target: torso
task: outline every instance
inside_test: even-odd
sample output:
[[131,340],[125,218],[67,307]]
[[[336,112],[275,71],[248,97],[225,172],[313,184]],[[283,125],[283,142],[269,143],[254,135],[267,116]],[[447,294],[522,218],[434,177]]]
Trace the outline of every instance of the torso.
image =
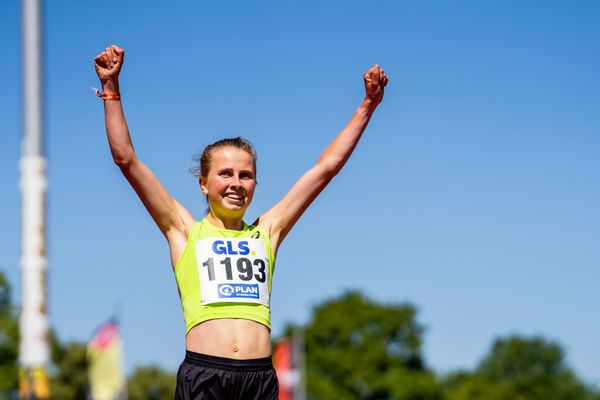
[[[267,326],[251,320],[243,319],[222,318],[209,320],[198,324],[188,331],[186,337],[186,350],[209,355],[234,359],[249,359],[267,357],[271,355],[271,343],[270,330]],[[169,239],[172,265],[174,269],[183,252],[190,232],[186,232],[185,237],[181,235]]]
[[188,333],[186,337],[186,349],[190,351],[216,356],[237,359],[247,359],[267,357],[271,354],[271,347],[270,332],[267,327],[259,323],[253,321],[241,319],[216,319],[204,322],[192,328]]

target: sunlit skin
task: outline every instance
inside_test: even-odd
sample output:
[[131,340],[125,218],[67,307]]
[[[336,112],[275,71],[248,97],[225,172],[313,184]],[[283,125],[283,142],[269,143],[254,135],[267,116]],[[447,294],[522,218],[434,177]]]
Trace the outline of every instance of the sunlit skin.
[[[326,149],[322,153],[315,165],[302,175],[285,196],[255,222],[269,233],[272,249],[275,255],[283,240],[308,207],[346,163],[361,137],[373,113],[382,100],[388,79],[380,66],[376,65],[364,74],[365,97],[348,123]],[[193,216],[168,193],[153,173],[136,156],[125,118],[121,101],[104,101],[106,131],[110,148],[114,161],[133,188],[167,240],[174,270],[184,249],[190,232],[196,221]],[[211,224],[218,228],[240,230],[244,226],[243,217],[252,200],[256,184],[256,175],[250,154],[233,146],[213,150],[211,163],[207,177],[200,177],[200,189],[208,197],[209,211],[206,217]],[[192,328],[186,336],[186,349],[195,352],[234,359],[248,359],[266,357],[271,354],[270,330],[263,324],[244,319],[217,319],[204,322]],[[118,77],[124,61],[124,50],[115,45],[108,47],[94,59],[94,64],[104,92],[120,92]]]

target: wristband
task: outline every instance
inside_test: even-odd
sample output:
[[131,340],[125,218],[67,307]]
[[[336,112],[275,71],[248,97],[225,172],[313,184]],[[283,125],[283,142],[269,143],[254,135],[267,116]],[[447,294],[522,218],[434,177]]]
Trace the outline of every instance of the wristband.
[[99,89],[95,89],[95,94],[99,97],[106,101],[115,101],[120,100],[120,93],[116,92],[107,92],[101,93]]

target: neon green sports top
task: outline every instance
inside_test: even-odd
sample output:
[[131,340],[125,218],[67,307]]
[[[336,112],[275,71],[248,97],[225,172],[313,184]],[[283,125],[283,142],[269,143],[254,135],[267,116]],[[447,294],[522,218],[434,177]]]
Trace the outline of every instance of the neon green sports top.
[[270,311],[269,304],[275,261],[268,233],[264,228],[255,225],[251,226],[244,223],[244,228],[240,231],[216,228],[205,218],[193,226],[184,250],[176,265],[175,274],[186,325],[186,333],[197,324],[208,320],[224,318],[236,318],[253,320],[270,328]]

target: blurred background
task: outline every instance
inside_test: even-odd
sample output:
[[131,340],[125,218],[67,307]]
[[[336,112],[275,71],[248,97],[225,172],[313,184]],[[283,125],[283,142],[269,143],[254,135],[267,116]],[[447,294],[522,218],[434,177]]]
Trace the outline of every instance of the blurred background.
[[[271,304],[274,341],[299,337],[304,368],[298,366],[308,399],[600,399],[599,292],[600,272],[600,51],[600,3],[594,1],[382,2],[261,0],[213,2],[44,2],[42,14],[45,148],[48,176],[47,212],[48,310],[54,358],[49,368],[55,399],[82,399],[87,389],[87,345],[106,321],[117,321],[129,399],[168,398],[185,351],[184,323],[165,240],[112,161],[105,138],[102,103],[89,88],[99,85],[92,64],[94,56],[114,42],[126,50],[120,90],[137,154],[155,173],[170,193],[200,220],[207,206],[189,169],[204,146],[223,137],[243,135],[258,149],[258,189],[245,221],[251,222],[280,199],[351,117],[363,97],[362,73],[377,62],[391,78],[384,99],[348,165],[300,220],[279,252]],[[19,161],[22,130],[21,5],[17,0],[0,0],[0,44],[5,55],[0,66],[3,92],[0,98],[0,217],[0,386],[8,399],[17,379],[16,318],[20,300],[20,226]]]

